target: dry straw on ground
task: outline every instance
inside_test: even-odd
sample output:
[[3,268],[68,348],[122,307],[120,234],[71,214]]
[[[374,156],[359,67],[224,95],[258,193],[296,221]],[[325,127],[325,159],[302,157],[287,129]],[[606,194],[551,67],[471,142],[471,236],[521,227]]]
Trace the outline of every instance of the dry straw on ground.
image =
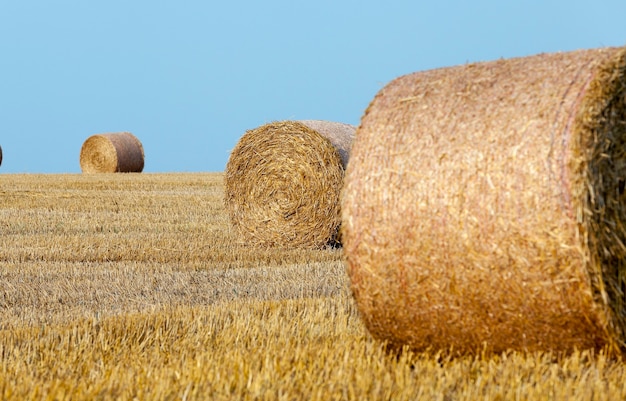
[[576,348],[606,348],[619,353],[626,349],[626,201],[623,188],[626,177],[626,49],[604,48],[464,65],[411,74],[395,79],[378,93],[363,116],[352,151],[342,204],[344,248],[355,299],[371,333],[395,346],[408,345],[416,349],[451,349],[459,354],[485,350],[497,352],[509,349],[570,351]]
[[304,121],[285,121],[269,123],[246,132],[231,153],[226,169],[225,180],[225,204],[232,224],[240,240],[253,245],[274,246],[323,247],[337,240],[337,233],[340,222],[340,194],[343,183],[344,173],[355,131],[353,126],[335,122],[308,120]]
[[141,172],[144,167],[144,152],[142,144],[135,136],[128,132],[101,134],[91,136],[83,143],[80,154],[80,165],[83,173],[103,173],[126,172]]

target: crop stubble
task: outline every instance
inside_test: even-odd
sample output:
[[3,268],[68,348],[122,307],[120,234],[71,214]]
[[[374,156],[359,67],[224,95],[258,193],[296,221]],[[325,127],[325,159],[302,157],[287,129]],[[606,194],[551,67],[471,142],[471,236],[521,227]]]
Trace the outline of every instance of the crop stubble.
[[623,364],[592,353],[579,353],[558,361],[551,356],[513,354],[483,359],[479,357],[442,360],[436,355],[403,353],[398,356],[386,354],[384,346],[369,336],[352,301],[339,250],[257,249],[234,244],[223,205],[222,174],[69,175],[2,175],[0,182],[0,399],[243,399],[492,399],[499,398],[622,399],[626,394]]

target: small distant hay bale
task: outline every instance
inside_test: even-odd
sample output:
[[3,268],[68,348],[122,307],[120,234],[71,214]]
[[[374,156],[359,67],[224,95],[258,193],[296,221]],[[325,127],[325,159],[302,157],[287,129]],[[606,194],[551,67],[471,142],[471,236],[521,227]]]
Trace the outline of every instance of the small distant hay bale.
[[0,145],[0,166],[2,163],[2,149]]
[[240,242],[262,246],[285,246],[319,248],[337,242],[340,223],[340,193],[354,135],[355,127],[347,124],[326,121],[306,120],[273,122],[248,131],[243,135],[232,152],[226,167],[225,180],[225,205],[235,232]]
[[144,152],[142,144],[135,136],[128,132],[99,134],[90,137],[83,143],[80,154],[80,165],[83,173],[103,173],[126,172],[142,172],[144,165]]
[[511,350],[569,352],[575,349],[605,349],[622,354],[626,348],[626,54],[625,48],[604,48],[485,62],[409,74],[392,81],[378,93],[363,116],[356,135],[347,171],[342,204],[343,245],[354,297],[369,332],[394,347],[408,346],[416,350],[448,350],[456,354]]

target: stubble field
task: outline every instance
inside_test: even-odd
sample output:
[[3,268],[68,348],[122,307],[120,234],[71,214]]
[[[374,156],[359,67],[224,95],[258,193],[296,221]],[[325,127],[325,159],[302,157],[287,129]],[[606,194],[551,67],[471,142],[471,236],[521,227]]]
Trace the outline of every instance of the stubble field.
[[528,400],[607,400],[626,399],[624,363],[584,351],[565,356],[513,353],[450,359],[431,354],[387,354],[382,345],[367,334],[353,303],[340,249],[311,250],[270,248],[260,249],[236,243],[223,208],[223,173],[114,174],[0,175],[0,399],[62,400],[66,399],[219,400]]

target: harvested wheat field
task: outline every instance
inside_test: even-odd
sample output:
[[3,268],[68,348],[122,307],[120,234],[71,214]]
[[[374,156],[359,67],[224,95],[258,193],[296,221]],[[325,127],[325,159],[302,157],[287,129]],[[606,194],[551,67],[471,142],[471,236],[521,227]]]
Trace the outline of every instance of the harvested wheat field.
[[343,123],[315,120],[297,121],[281,121],[266,124],[247,131],[240,139],[231,153],[225,172],[225,204],[238,241],[259,246],[286,246],[308,248],[320,248],[339,243],[340,211],[340,195],[354,135],[355,127]]
[[499,60],[419,72],[395,79],[380,91],[369,106],[358,130],[346,176],[343,231],[350,277],[359,307],[371,332],[380,339],[416,350],[452,348],[459,354],[510,350],[571,352],[577,349],[609,349],[618,355],[626,351],[626,194],[626,48],[603,48]]
[[0,175],[0,400],[124,399],[155,400],[366,400],[461,400],[494,399],[611,400],[626,398],[625,368],[622,362],[598,352],[582,351],[559,357],[549,353],[507,353],[451,359],[436,354],[404,352],[388,354],[384,345],[369,335],[354,304],[340,249],[249,248],[234,241],[223,200],[223,173],[197,174],[150,174]]

